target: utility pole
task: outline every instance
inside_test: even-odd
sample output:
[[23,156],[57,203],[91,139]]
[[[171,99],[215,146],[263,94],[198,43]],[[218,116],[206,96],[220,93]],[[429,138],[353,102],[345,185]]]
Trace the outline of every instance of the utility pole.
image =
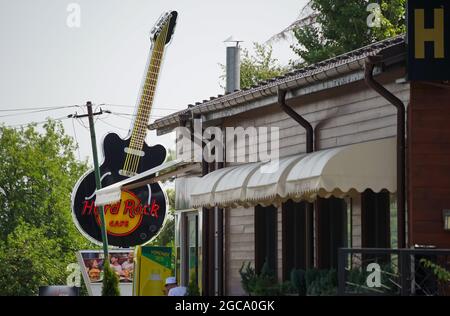
[[[104,111],[100,110],[100,112],[93,113],[92,108],[92,104],[89,100],[86,104],[88,112],[88,114],[80,115],[70,115],[67,117],[78,118],[88,117],[92,149],[94,168],[96,187],[96,191],[101,189],[101,180],[98,158],[96,139],[95,129],[93,117],[104,113],[108,113],[110,111]],[[103,245],[104,258],[108,261],[108,244],[107,235],[104,216],[104,206],[99,206],[100,225]]]
[[[87,107],[90,133],[93,157],[94,168],[96,185],[96,189],[99,190],[101,189],[101,180],[98,158],[96,139],[95,129],[93,117],[94,115],[92,109],[92,104],[89,100],[86,105]],[[108,244],[107,235],[104,216],[104,207],[100,205],[99,209],[100,215],[101,229],[104,255],[105,259],[103,260],[108,260]]]

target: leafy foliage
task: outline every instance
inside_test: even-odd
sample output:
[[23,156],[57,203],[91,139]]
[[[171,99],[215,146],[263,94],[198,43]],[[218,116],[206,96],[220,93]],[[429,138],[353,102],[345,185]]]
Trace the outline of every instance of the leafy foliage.
[[420,260],[420,263],[426,268],[427,268],[431,269],[433,273],[440,282],[450,282],[450,271],[447,270],[441,266],[432,262],[432,261],[423,258],[423,259]]
[[370,1],[364,0],[355,0],[351,1],[343,0],[311,0],[311,7],[319,13],[316,18],[314,23],[302,27],[294,29],[294,36],[298,43],[291,46],[294,52],[304,61],[297,66],[315,63],[358,48],[369,44],[373,42],[394,36],[405,32],[405,6],[406,0],[378,0],[377,2],[380,6],[380,12],[375,16],[379,17],[379,27],[369,27],[367,23],[371,13],[366,10]]
[[169,209],[165,225],[162,227],[161,231],[158,235],[149,245],[156,246],[162,246],[171,247],[174,245],[175,227],[175,220],[174,216],[175,206],[175,189],[167,188],[166,192],[169,202]]
[[[252,47],[254,51],[252,55],[247,49],[242,49],[241,55],[240,78],[240,85],[241,89],[246,89],[258,83],[258,82],[282,75],[289,71],[289,67],[284,67],[278,64],[278,60],[273,57],[273,50],[271,46],[260,44],[255,42]],[[225,73],[226,69],[225,65],[220,64],[224,73],[221,77],[223,81],[226,77]],[[226,88],[223,85],[222,88]]]
[[259,274],[251,267],[251,263],[249,261],[246,265],[244,261],[239,271],[241,278],[241,282],[242,286],[246,293],[250,295],[261,296],[273,296],[282,295],[281,291],[284,287],[286,290],[286,285],[279,285],[275,276],[273,272],[269,268],[267,262],[264,263]]
[[[168,202],[168,213],[166,214],[167,218],[165,223],[157,237],[150,242],[150,245],[155,246],[159,246],[174,247],[175,229],[175,190],[171,188],[167,188],[165,191],[167,196]],[[172,160],[176,159],[176,155],[175,150],[169,149],[167,153],[166,162],[172,161]]]
[[46,238],[44,230],[32,226],[21,221],[16,227],[14,231],[8,235],[6,242],[2,242],[0,248],[0,260],[2,263],[2,270],[0,273],[1,295],[36,295],[39,285],[58,284],[64,279],[65,267],[64,262],[60,262],[56,260],[59,256],[61,251],[59,244],[54,240]]
[[241,278],[241,283],[244,290],[248,295],[265,296],[274,296],[290,294],[317,296],[337,295],[337,273],[335,269],[327,270],[321,270],[315,268],[306,270],[291,270],[291,280],[278,284],[277,279],[274,273],[268,269],[267,263],[264,263],[261,273],[257,274],[249,261],[246,265],[244,261],[239,271]]
[[198,281],[196,277],[195,273],[191,273],[190,278],[190,279],[187,290],[186,296],[200,296],[200,290],[198,285]]
[[299,296],[306,296],[307,291],[306,278],[306,272],[301,269],[297,269],[299,270],[294,269],[293,271],[292,269],[290,276],[290,280],[295,289],[296,289]]
[[316,296],[322,296],[337,295],[337,272],[333,269],[330,270],[308,269],[305,274],[307,293],[309,295]]
[[102,296],[120,296],[119,283],[119,279],[115,272],[112,270],[108,261],[105,261],[105,263],[103,273],[103,277]]
[[0,260],[2,264],[0,271],[0,295],[36,295],[40,286],[55,284],[66,284],[66,267],[69,263],[76,262],[75,251],[92,246],[79,234],[72,221],[70,203],[70,198],[73,186],[87,168],[86,163],[77,161],[74,156],[75,147],[70,137],[65,134],[62,124],[49,120],[44,126],[42,132],[38,132],[34,124],[18,130],[0,126],[0,199]]
[[251,262],[248,262],[246,265],[244,261],[240,269],[239,268],[239,273],[241,277],[241,283],[242,287],[246,293],[250,294],[252,290],[252,287],[255,281],[256,275],[255,269],[251,267]]

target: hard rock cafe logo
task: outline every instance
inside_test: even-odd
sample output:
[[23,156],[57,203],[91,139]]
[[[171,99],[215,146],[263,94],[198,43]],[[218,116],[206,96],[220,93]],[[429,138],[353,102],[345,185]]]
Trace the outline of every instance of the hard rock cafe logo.
[[[158,220],[160,207],[154,198],[150,204],[143,204],[137,196],[131,192],[127,191],[122,191],[120,201],[116,203],[104,206],[105,226],[106,224],[107,234],[115,236],[127,236],[134,232],[141,224],[144,216],[151,216]],[[97,223],[100,227],[99,207],[95,205],[95,200],[87,200],[83,202],[81,216],[92,216],[93,213]]]

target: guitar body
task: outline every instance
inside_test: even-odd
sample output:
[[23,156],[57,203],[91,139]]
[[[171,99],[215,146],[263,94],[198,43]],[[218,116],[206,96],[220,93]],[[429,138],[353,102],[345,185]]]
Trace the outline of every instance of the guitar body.
[[[89,232],[90,240],[98,243],[102,243],[101,233],[98,216],[94,214],[95,190],[95,175],[93,170],[90,170],[79,180],[74,189],[72,199],[72,207],[75,221],[82,231]],[[130,138],[122,139],[115,133],[110,133],[105,136],[103,144],[104,160],[100,167],[101,181],[102,187],[105,187],[128,178],[121,173],[127,154],[124,149],[129,148]],[[142,215],[142,221],[138,229],[120,234],[114,234],[108,228],[108,243],[113,246],[126,247],[142,244],[150,240],[157,234],[165,219],[165,212],[156,213],[151,216]],[[141,206],[149,205],[147,212],[149,214],[151,206],[162,210],[166,210],[166,200],[164,192],[158,182],[128,191],[140,201]],[[137,174],[155,167],[163,163],[166,157],[166,150],[162,145],[148,146],[145,142],[142,151],[144,154],[139,160]],[[105,219],[108,219],[108,209],[111,210],[111,207],[105,207]],[[112,224],[105,220],[107,228]],[[137,208],[138,202],[133,206]]]

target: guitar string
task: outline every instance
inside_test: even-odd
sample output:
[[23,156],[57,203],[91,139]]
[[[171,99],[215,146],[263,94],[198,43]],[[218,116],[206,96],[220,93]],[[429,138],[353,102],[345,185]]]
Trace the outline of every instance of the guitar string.
[[[129,148],[134,148],[135,136],[136,130],[136,126],[137,118],[138,118],[140,114],[140,110],[142,106],[142,101],[144,93],[145,84],[144,82],[143,89],[143,90],[141,94],[138,108],[134,122],[134,127],[133,125],[132,133],[129,145]],[[127,153],[126,162],[125,160],[124,170],[126,171],[130,171],[129,169],[132,157],[133,157],[131,154]],[[151,66],[154,54],[155,54],[156,48],[157,48],[155,43],[155,46],[149,60],[146,74],[145,78],[147,78],[148,74],[148,70]]]
[[[140,104],[134,126],[130,143],[130,148],[134,150],[141,150],[145,139],[145,131],[144,116],[150,113],[153,99],[154,88],[158,75],[168,30],[168,22],[158,38],[159,41],[156,43],[155,48],[152,54],[145,81],[143,88]],[[127,153],[127,157],[124,166],[124,170],[129,172],[136,173],[138,169],[140,159],[139,155]]]
[[[135,122],[132,132],[129,148],[134,149],[135,149],[136,135],[137,131],[136,130],[138,122],[138,118],[140,117],[144,103],[145,97],[145,87],[149,72],[152,67],[154,63],[154,57],[156,53],[160,46],[160,40],[158,44],[158,42],[156,43],[152,53],[151,56],[147,70],[147,71],[143,87],[143,89],[141,97],[139,104],[138,110],[136,115]],[[132,171],[130,167],[133,163],[133,162],[135,155],[133,155],[129,153],[127,153],[127,157],[125,162],[124,169],[126,171]],[[158,37],[159,41],[160,37]]]
[[[149,76],[146,77],[151,79],[150,80],[146,79],[146,83],[144,86],[143,101],[142,105],[143,105],[140,109],[140,114],[136,119],[136,128],[135,141],[133,145],[137,150],[142,149],[143,144],[141,140],[144,136],[142,136],[146,134],[142,121],[144,119],[144,115],[147,115],[147,110],[151,105],[152,101],[152,97],[148,95],[149,91],[151,94],[153,80],[152,75],[156,78],[158,73],[160,61],[161,61],[160,56],[161,47],[165,40],[165,31],[160,35],[160,41],[155,53],[153,66],[148,69]],[[134,155],[131,167],[131,171],[135,173],[137,172],[139,164],[140,156]],[[167,29],[164,27],[164,31]]]
[[[142,99],[142,105],[140,109],[140,112],[136,121],[136,127],[134,137],[133,146],[135,149],[139,149],[139,137],[142,127],[142,120],[144,116],[147,112],[147,104],[150,100],[147,94],[149,90],[149,83],[154,80],[148,74],[146,81],[146,83],[144,87],[144,91]],[[152,67],[149,68],[148,73],[152,74],[155,73],[152,69],[158,69],[158,55],[160,54],[161,42],[155,47],[155,53],[153,59]],[[163,38],[162,33],[160,38]]]
[[[151,108],[153,103],[155,88],[156,90],[156,85],[159,74],[160,67],[164,51],[165,43],[167,38],[169,23],[167,23],[163,30],[162,35],[162,41],[161,43],[162,49],[158,50],[156,56],[157,65],[154,71],[150,71],[154,75],[153,79],[150,75],[150,79],[151,85],[150,83],[148,89],[150,93],[147,97],[148,107],[143,108],[144,115],[140,116],[139,125],[142,130],[141,134],[139,135],[137,139],[139,147],[142,148],[145,140],[146,132],[146,124],[147,126],[149,116],[151,112]],[[134,168],[133,167],[135,173],[138,168],[141,157],[142,156],[138,156]]]
[[[156,54],[156,64],[153,72],[150,68],[150,72],[155,76],[150,80],[151,83],[149,89],[150,93],[146,99],[148,106],[142,108],[142,112],[145,114],[138,117],[138,130],[142,131],[137,136],[138,148],[142,149],[145,140],[146,132],[146,126],[145,122],[148,121],[148,117],[151,111],[157,79],[158,79],[160,67],[164,49],[168,31],[169,25],[169,21],[165,26],[161,35],[162,41],[160,42],[160,46]],[[132,172],[137,173],[141,156],[136,156],[134,165],[132,165]]]
[[[130,161],[132,157],[132,156],[128,151],[127,153],[123,169],[126,172],[130,171],[129,168],[131,162]],[[135,126],[133,126],[129,146],[129,148],[133,148],[135,130]],[[151,67],[151,62],[153,58],[154,52],[155,54],[156,44],[155,46],[148,62],[146,77],[148,76],[148,68]],[[139,116],[139,110],[141,106],[142,102],[142,96],[140,96],[139,104],[137,113],[134,121],[134,125],[135,125],[137,117]],[[144,93],[142,90],[142,94]]]
[[[134,149],[136,129],[139,116],[140,116],[143,100],[145,93],[145,82],[144,80],[143,89],[140,98],[139,106],[136,115],[134,122],[134,124],[130,141],[129,146],[130,149]],[[132,172],[130,166],[133,162],[134,155],[127,153],[127,156],[124,167],[124,170],[128,172]],[[147,78],[149,69],[152,67],[153,60],[157,47],[156,43],[150,58],[145,78]]]

